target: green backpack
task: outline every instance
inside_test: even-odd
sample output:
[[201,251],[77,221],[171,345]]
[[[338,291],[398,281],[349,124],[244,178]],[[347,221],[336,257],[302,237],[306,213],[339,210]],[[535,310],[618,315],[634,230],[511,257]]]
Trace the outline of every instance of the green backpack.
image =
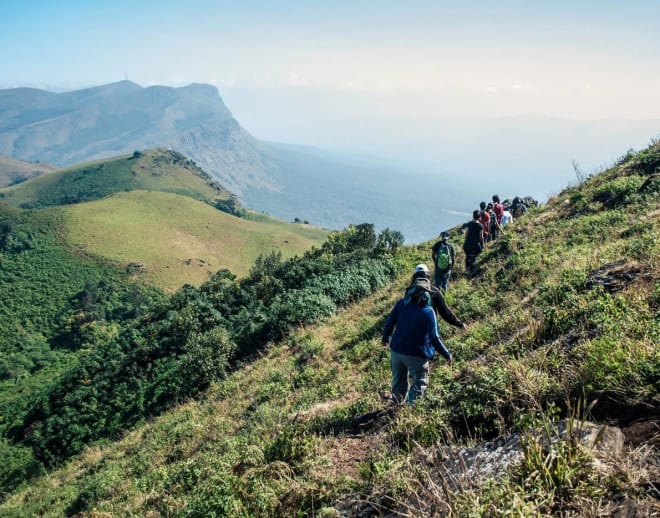
[[451,253],[449,245],[441,245],[437,251],[436,262],[436,267],[441,270],[445,270],[452,266],[452,262]]

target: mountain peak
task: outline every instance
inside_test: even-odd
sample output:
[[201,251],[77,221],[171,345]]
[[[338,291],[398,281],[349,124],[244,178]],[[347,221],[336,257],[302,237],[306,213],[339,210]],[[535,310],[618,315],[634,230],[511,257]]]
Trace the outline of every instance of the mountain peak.
[[203,83],[192,83],[178,89],[180,90],[210,97],[219,99],[220,95],[216,87],[212,85]]
[[142,86],[136,83],[129,80],[120,80],[120,81],[92,87],[80,91],[86,91],[90,92],[92,91],[113,93],[122,92],[137,91],[142,89]]

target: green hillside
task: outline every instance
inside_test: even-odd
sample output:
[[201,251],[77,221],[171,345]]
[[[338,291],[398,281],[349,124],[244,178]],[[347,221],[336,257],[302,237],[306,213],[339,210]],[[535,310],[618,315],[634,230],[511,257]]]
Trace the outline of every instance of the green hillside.
[[24,208],[42,208],[97,200],[116,193],[140,189],[174,193],[200,200],[210,204],[231,198],[231,194],[214,181],[192,161],[177,152],[156,149],[125,156],[91,162],[62,169],[50,175],[39,177],[23,183],[0,190],[0,196],[11,205]]
[[148,283],[172,291],[187,283],[196,285],[206,280],[219,269],[226,268],[238,276],[245,276],[258,255],[279,250],[285,258],[302,253],[314,244],[318,244],[328,235],[327,231],[305,225],[296,225],[265,217],[254,220],[234,217],[193,199],[175,194],[152,191],[134,191],[122,193],[97,201],[67,206],[64,210],[66,215],[65,238],[70,244],[87,254],[116,264],[125,270],[130,264],[140,263],[133,271]]
[[[98,261],[89,261],[61,243],[60,237],[64,227],[62,211],[28,211],[12,208],[0,203],[0,433],[4,434],[20,421],[34,394],[75,363],[80,344],[66,339],[67,329],[77,313],[96,297],[110,298],[105,316],[108,321],[125,318],[139,310],[140,304],[152,303],[164,298],[161,293],[132,281],[127,274]],[[5,465],[10,465],[11,455],[2,450]],[[13,453],[19,456],[28,453],[22,448]]]
[[242,209],[233,195],[223,188],[190,160],[176,152],[156,149],[116,158],[96,161],[68,168],[0,190],[0,201],[15,207],[38,209],[62,207],[62,237],[68,245],[92,259],[111,264],[123,272],[128,268],[134,276],[154,286],[172,291],[186,283],[199,284],[219,269],[226,268],[240,276],[245,275],[258,255],[280,250],[285,258],[299,254],[325,239],[329,232],[306,225],[294,225]]
[[[318,250],[297,261],[262,260],[240,284],[221,273],[199,288],[180,290],[164,312],[154,313],[120,341],[99,339],[94,352],[55,386],[23,423],[24,430],[7,439],[7,448],[28,448],[52,467],[45,475],[26,471],[24,486],[8,494],[0,509],[5,516],[650,516],[659,515],[657,441],[660,418],[660,178],[655,172],[660,163],[660,143],[641,152],[629,153],[606,171],[566,190],[513,223],[479,258],[480,274],[468,279],[459,260],[447,302],[470,327],[464,331],[441,324],[445,342],[454,355],[453,369],[440,362],[433,366],[427,396],[415,407],[389,411],[383,399],[390,382],[389,353],[379,342],[385,316],[401,294],[415,263],[430,260],[430,243],[415,247],[382,247],[388,235],[375,238],[363,226],[332,237]],[[501,453],[510,434],[519,434],[519,458],[498,471],[501,456],[484,472],[471,472],[466,452]],[[210,363],[205,378],[185,358],[209,361],[227,352],[231,341],[243,352],[258,350],[225,374],[210,376],[227,365]],[[588,446],[573,438],[588,421],[618,427],[600,431]],[[174,409],[156,411],[144,386],[181,402]],[[130,412],[141,403],[160,416],[145,423]],[[617,428],[623,432],[623,448],[603,446]],[[199,396],[183,381],[181,371],[205,389]],[[451,239],[461,241],[460,230],[452,230]],[[130,431],[112,443],[120,429]],[[103,356],[104,343],[113,354]],[[568,431],[560,434],[559,419]]]

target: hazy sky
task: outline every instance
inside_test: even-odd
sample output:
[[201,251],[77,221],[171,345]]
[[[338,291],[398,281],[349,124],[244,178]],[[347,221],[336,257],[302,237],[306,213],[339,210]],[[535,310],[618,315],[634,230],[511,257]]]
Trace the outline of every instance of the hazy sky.
[[583,120],[609,117],[660,118],[660,0],[437,1],[337,0],[322,2],[302,1],[129,0],[1,0],[0,5],[0,89],[25,85],[64,90],[102,84],[127,78],[144,86],[155,84],[179,86],[195,82],[216,84],[230,109],[245,126],[258,136],[277,139],[278,124],[291,126],[351,119],[389,117],[504,116],[534,114]]

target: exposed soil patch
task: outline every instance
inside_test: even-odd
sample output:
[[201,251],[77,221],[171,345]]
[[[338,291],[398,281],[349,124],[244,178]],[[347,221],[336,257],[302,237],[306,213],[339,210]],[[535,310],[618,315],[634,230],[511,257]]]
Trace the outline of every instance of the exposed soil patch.
[[328,439],[325,444],[326,451],[329,461],[329,465],[322,470],[324,477],[336,478],[337,477],[349,477],[355,479],[359,479],[360,464],[369,461],[380,449],[383,443],[383,437],[380,433],[375,435],[369,434],[362,435],[346,435]]

